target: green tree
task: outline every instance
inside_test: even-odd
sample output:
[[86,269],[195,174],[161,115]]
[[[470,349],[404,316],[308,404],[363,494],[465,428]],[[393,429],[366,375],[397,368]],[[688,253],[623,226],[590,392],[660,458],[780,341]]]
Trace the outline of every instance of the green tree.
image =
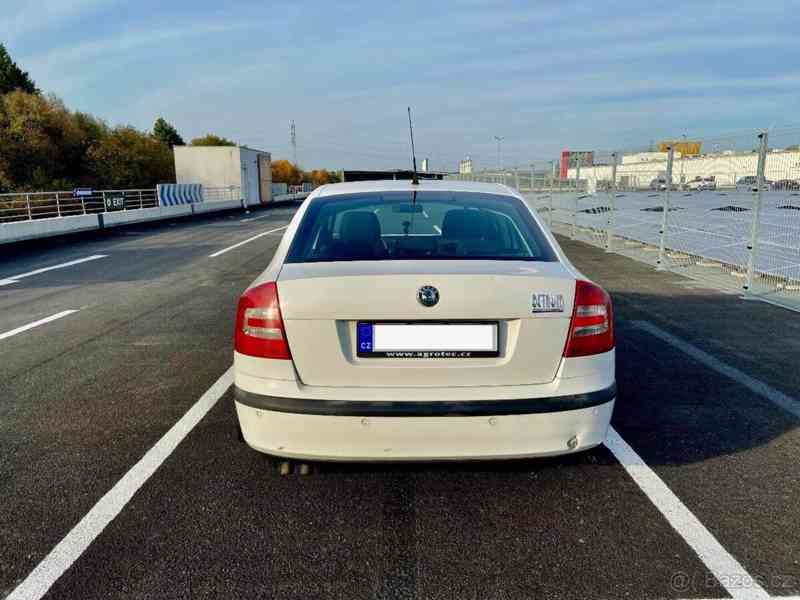
[[223,137],[208,133],[207,135],[193,139],[189,144],[193,146],[236,146],[236,143]]
[[178,132],[175,127],[162,118],[160,116],[155,122],[153,128],[153,136],[161,142],[171,148],[177,145],[185,145],[185,142]]
[[85,134],[78,125],[74,117],[58,98],[31,94],[20,91],[15,91],[0,96],[0,183],[0,187],[13,191],[29,191],[49,189],[55,180],[61,183],[77,181],[86,148]]
[[108,136],[102,139],[90,149],[87,156],[90,170],[97,185],[108,188],[152,187],[160,183],[175,182],[174,163],[172,153],[169,148],[150,135],[141,132],[130,126],[116,127]]
[[20,90],[32,94],[38,94],[38,90],[26,71],[22,71],[11,58],[3,44],[0,44],[0,94],[5,94],[16,90]]

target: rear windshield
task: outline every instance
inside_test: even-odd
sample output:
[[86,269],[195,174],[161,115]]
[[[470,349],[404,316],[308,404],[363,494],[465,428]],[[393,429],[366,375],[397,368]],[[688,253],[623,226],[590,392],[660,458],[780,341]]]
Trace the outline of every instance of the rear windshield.
[[414,196],[411,192],[367,193],[317,198],[310,203],[291,245],[286,262],[291,263],[339,261],[415,260],[491,260],[556,261],[556,256],[529,210],[519,199],[509,196],[464,192],[445,192],[421,191]]

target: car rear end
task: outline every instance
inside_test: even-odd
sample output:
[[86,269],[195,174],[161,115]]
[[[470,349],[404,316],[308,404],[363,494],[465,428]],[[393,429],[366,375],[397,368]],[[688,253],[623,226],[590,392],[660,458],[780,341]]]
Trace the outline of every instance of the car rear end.
[[244,293],[237,312],[235,366],[236,406],[244,439],[252,448],[281,457],[327,460],[432,460],[540,456],[575,452],[604,441],[615,399],[613,314],[609,297],[601,288],[579,276],[529,208],[505,188],[483,186],[480,193],[424,185],[414,199],[396,183],[391,189],[356,194],[310,198],[299,211],[271,268]]

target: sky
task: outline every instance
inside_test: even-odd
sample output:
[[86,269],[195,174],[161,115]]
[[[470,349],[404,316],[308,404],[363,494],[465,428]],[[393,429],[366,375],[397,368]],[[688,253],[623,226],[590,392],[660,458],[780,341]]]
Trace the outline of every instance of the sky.
[[[113,124],[129,124],[148,131],[157,117],[166,118],[188,139],[211,132],[272,153],[274,158],[291,158],[289,122],[296,122],[298,162],[305,168],[409,168],[410,160],[406,106],[412,106],[418,162],[428,157],[434,170],[453,170],[468,154],[478,167],[526,165],[556,158],[562,149],[606,151],[645,148],[654,141],[687,136],[715,146],[749,142],[757,129],[772,128],[800,134],[800,37],[795,33],[800,1],[717,1],[557,2],[451,1],[403,2],[189,0],[3,0],[0,41],[43,90],[60,96],[71,109],[89,112]],[[495,135],[502,138],[499,155]]]

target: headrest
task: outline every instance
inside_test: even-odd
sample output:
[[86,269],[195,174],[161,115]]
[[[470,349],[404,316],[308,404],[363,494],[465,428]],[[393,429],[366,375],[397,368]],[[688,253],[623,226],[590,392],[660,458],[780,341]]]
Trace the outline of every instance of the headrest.
[[343,213],[340,234],[340,240],[344,242],[366,242],[373,243],[381,240],[381,230],[379,222],[375,214],[369,211],[354,211]]
[[482,230],[484,226],[484,220],[480,212],[476,210],[460,209],[451,210],[445,214],[442,225],[442,237],[450,239],[463,239],[480,238],[482,234]]

